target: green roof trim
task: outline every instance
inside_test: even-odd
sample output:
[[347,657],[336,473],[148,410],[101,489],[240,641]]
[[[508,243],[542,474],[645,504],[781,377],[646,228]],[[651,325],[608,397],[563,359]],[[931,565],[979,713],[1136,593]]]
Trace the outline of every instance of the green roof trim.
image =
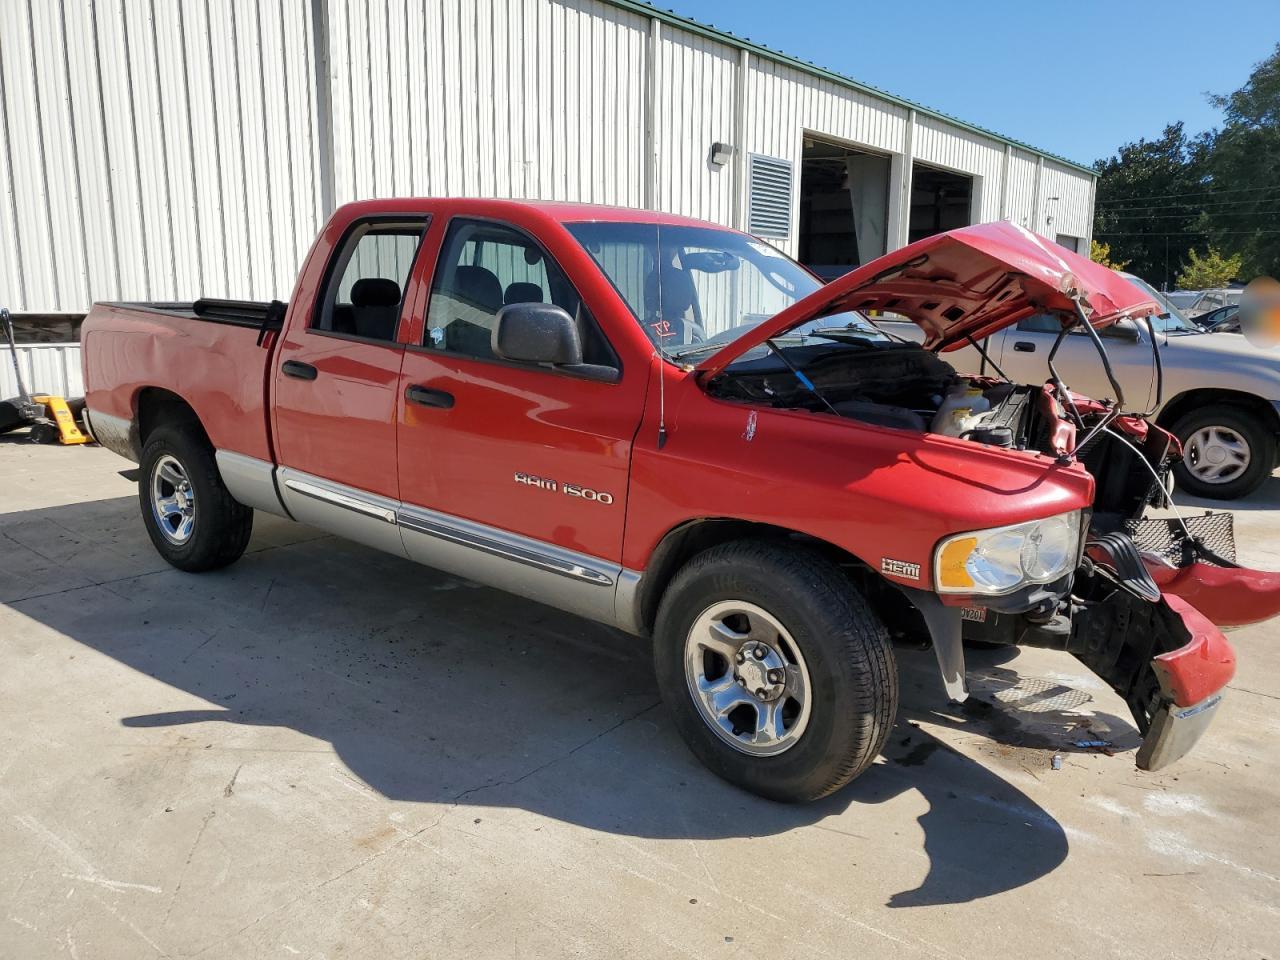
[[688,32],[742,50],[746,50],[760,57],[810,74],[916,112],[1012,146],[1056,162],[1093,177],[1098,175],[1091,167],[1040,149],[1028,144],[887,92],[844,75],[735,35],[668,10],[662,10],[642,0],[603,0],[608,4],[666,23]]

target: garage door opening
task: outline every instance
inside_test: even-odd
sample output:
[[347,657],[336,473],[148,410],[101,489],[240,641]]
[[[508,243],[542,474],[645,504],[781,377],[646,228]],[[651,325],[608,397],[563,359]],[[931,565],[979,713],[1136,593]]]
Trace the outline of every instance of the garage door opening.
[[913,168],[908,243],[939,233],[972,224],[973,183],[972,178],[914,163]]
[[820,276],[829,280],[882,255],[887,251],[886,234],[889,188],[889,158],[807,136],[804,140],[801,169],[799,220],[799,260]]

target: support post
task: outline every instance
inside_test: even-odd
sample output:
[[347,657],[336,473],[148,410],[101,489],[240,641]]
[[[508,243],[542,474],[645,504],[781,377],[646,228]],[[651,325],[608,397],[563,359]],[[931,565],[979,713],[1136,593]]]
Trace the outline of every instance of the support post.
[[1002,163],[1000,211],[999,216],[1001,220],[1007,220],[1009,216],[1010,182],[1010,175],[1012,155],[1012,145],[1006,144]]
[[900,177],[898,183],[900,197],[898,205],[896,224],[896,240],[895,249],[907,245],[910,234],[911,200],[914,157],[913,147],[914,131],[916,124],[916,111],[912,108],[908,113],[904,136],[904,143],[901,159]]
[[646,60],[645,119],[644,205],[646,209],[658,210],[658,164],[657,160],[658,140],[658,79],[661,50],[661,21],[651,17]]
[[746,231],[746,165],[747,87],[750,77],[750,51],[743,47],[740,52],[735,89],[733,179],[732,226],[740,230]]
[[330,37],[328,17],[327,0],[311,0],[311,18],[315,99],[318,163],[318,175],[320,190],[320,218],[322,223],[330,217],[336,208],[336,196],[334,166],[334,144],[330,66]]

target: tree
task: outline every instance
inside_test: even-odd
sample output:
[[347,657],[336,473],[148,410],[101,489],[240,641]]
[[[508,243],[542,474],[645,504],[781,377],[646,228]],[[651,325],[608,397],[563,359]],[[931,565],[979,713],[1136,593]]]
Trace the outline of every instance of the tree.
[[1268,58],[1256,65],[1245,85],[1228,96],[1210,96],[1210,102],[1224,113],[1224,126],[1208,135],[1202,146],[1202,165],[1208,177],[1210,195],[1205,198],[1205,221],[1211,239],[1224,250],[1239,251],[1243,258],[1243,280],[1259,275],[1280,276],[1280,43]]
[[1195,198],[1205,192],[1198,144],[1188,140],[1181,122],[1167,125],[1161,138],[1122,145],[1115,156],[1094,163],[1098,174],[1094,235],[1109,246],[1118,262],[1125,262],[1132,272],[1157,285],[1167,287],[1179,262],[1185,259],[1193,242],[1204,242],[1201,207]]
[[1240,275],[1243,258],[1242,254],[1238,253],[1225,257],[1211,244],[1203,257],[1199,256],[1194,248],[1188,251],[1189,262],[1184,264],[1177,278],[1176,284],[1179,289],[1190,290],[1197,290],[1223,287]]
[[1099,264],[1113,270],[1123,270],[1128,266],[1129,261],[1112,260],[1111,255],[1111,248],[1110,244],[1093,239],[1090,244],[1090,259]]

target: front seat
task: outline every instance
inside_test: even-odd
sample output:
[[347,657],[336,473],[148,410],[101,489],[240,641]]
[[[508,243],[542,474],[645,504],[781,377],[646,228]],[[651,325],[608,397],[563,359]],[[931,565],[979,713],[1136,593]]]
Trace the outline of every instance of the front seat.
[[697,310],[697,290],[690,274],[673,263],[665,263],[657,270],[652,271],[645,277],[645,299],[648,304],[659,304],[660,310],[646,319],[646,332],[655,343],[662,347],[678,347],[700,342],[705,336]]
[[444,349],[478,357],[492,357],[491,336],[496,314],[503,305],[503,288],[496,275],[486,268],[473,265],[458,266],[444,296],[450,300],[444,334]]
[[507,286],[503,299],[506,305],[517,303],[539,303],[544,302],[543,291],[540,285],[530,282],[513,282]]
[[394,340],[399,313],[401,294],[399,286],[395,281],[385,278],[376,277],[357,280],[351,289],[351,317],[355,335],[382,340]]

